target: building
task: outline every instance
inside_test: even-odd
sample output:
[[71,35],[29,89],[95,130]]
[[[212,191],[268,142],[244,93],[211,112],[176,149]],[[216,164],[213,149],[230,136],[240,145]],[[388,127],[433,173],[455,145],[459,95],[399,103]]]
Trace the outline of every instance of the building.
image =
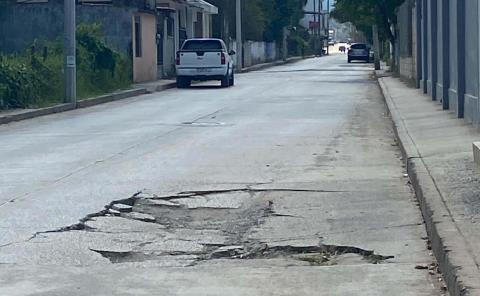
[[326,9],[327,6],[323,2],[327,3],[323,0],[308,0],[304,8],[305,13],[304,17],[300,22],[301,25],[309,30],[311,34],[320,32],[322,36],[328,36],[327,29],[327,17],[328,17]]
[[398,24],[396,30],[398,36],[394,45],[398,65],[395,70],[399,75],[412,81],[425,93],[447,110],[477,127],[480,127],[480,57],[479,42],[480,30],[479,25],[480,9],[479,2],[475,0],[407,0],[398,8],[397,13]]
[[[203,0],[77,0],[77,23],[91,23],[98,22],[102,24],[102,28],[107,44],[119,52],[132,56],[133,71],[132,75],[135,82],[150,81],[174,75],[175,54],[185,39],[196,37],[211,37],[212,15],[218,12],[216,7]],[[36,39],[55,40],[63,35],[63,1],[53,0],[1,0],[10,2],[0,14],[0,52],[5,53],[20,52],[31,46]]]

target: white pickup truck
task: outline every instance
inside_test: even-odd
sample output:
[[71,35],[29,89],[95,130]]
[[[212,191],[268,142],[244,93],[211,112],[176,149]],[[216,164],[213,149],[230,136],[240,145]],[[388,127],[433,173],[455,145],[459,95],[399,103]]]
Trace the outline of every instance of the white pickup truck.
[[177,87],[182,88],[188,88],[193,80],[203,81],[210,80],[220,80],[222,87],[234,86],[234,65],[232,56],[236,55],[234,51],[227,52],[225,43],[220,39],[188,39],[183,44],[180,50],[177,52],[176,61]]

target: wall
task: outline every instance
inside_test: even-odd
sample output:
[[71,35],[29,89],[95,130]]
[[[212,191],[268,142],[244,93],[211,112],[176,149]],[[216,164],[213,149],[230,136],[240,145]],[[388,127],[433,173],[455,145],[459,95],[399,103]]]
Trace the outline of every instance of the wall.
[[247,41],[244,45],[244,67],[248,67],[254,65],[268,62],[276,60],[278,56],[277,51],[276,45],[274,42],[270,43],[264,42],[259,42]]
[[465,110],[464,115],[467,121],[478,125],[480,122],[478,98],[479,83],[478,70],[479,63],[478,61],[479,57],[478,48],[479,44],[478,35],[478,0],[465,0],[465,36],[469,36],[465,40],[465,50],[463,54],[465,55],[465,103]]
[[[249,41],[245,41],[243,47],[243,67],[249,67],[255,65],[273,61],[277,60],[281,58],[280,51],[278,47],[275,42],[265,42]],[[238,52],[237,45],[235,40],[231,39],[227,44],[229,50],[233,50]]]
[[460,63],[459,58],[464,56],[462,55],[458,55],[458,49],[464,44],[459,40],[461,36],[457,34],[458,28],[458,23],[464,19],[462,18],[458,18],[459,13],[459,3],[456,1],[452,1],[450,7],[449,19],[451,25],[449,29],[449,36],[450,40],[449,45],[450,54],[449,69],[449,86],[448,97],[449,103],[448,108],[453,111],[458,115],[461,113],[459,109],[459,101],[462,101],[462,93],[459,93],[460,82],[465,80],[463,78],[464,74],[459,67]]
[[480,128],[480,113],[479,84],[480,80],[479,67],[480,58],[479,41],[479,5],[478,0],[406,0],[412,4],[411,11],[413,16],[411,23],[412,40],[416,41],[411,55],[403,55],[403,50],[409,43],[404,37],[404,31],[410,21],[405,18],[404,10],[406,3],[397,12],[399,23],[399,36],[396,46],[401,51],[400,62],[400,72],[401,76],[406,76],[412,61],[415,72],[417,85],[434,100],[441,104],[444,109],[449,110],[457,116]]
[[410,1],[406,1],[403,5],[400,6],[397,12],[397,18],[399,23],[397,31],[399,41],[396,45],[397,50],[398,68],[399,74],[403,77],[409,80],[415,80],[416,78],[414,59],[413,52],[413,32],[412,5]]
[[[10,53],[18,51],[22,51],[33,43],[35,39],[41,39],[54,40],[63,36],[63,20],[64,16],[63,7],[63,1],[51,1],[47,3],[17,4],[13,4],[5,9],[0,16],[0,52],[5,53]],[[103,24],[103,30],[105,38],[108,44],[120,52],[129,53],[131,50],[131,16],[137,9],[133,7],[99,6],[85,5],[77,5],[77,23],[84,22],[99,22]]]
[[[133,53],[133,76],[134,82],[143,82],[156,80],[157,76],[157,60],[156,37],[156,19],[155,15],[146,13],[138,13],[132,16],[132,27]],[[137,57],[135,49],[136,48],[135,43],[136,38],[135,33],[135,17],[139,17],[141,22],[141,56]]]

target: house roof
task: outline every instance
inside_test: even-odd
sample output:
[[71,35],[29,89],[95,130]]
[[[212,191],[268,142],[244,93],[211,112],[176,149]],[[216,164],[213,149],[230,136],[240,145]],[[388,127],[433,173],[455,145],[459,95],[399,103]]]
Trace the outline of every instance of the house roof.
[[203,0],[187,0],[187,3],[195,7],[201,8],[205,13],[214,14],[218,14],[218,8],[215,6]]

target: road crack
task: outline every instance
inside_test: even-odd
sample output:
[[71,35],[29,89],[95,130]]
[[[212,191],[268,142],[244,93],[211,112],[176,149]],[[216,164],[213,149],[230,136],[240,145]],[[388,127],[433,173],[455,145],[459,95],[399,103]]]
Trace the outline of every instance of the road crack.
[[150,199],[154,199],[171,200],[175,199],[188,198],[200,196],[205,196],[218,194],[239,193],[251,193],[274,192],[291,192],[296,193],[300,192],[311,193],[344,193],[348,191],[329,190],[313,189],[302,189],[280,188],[256,188],[246,187],[244,188],[223,189],[211,190],[185,191],[172,195],[159,196],[155,195],[147,198]]

